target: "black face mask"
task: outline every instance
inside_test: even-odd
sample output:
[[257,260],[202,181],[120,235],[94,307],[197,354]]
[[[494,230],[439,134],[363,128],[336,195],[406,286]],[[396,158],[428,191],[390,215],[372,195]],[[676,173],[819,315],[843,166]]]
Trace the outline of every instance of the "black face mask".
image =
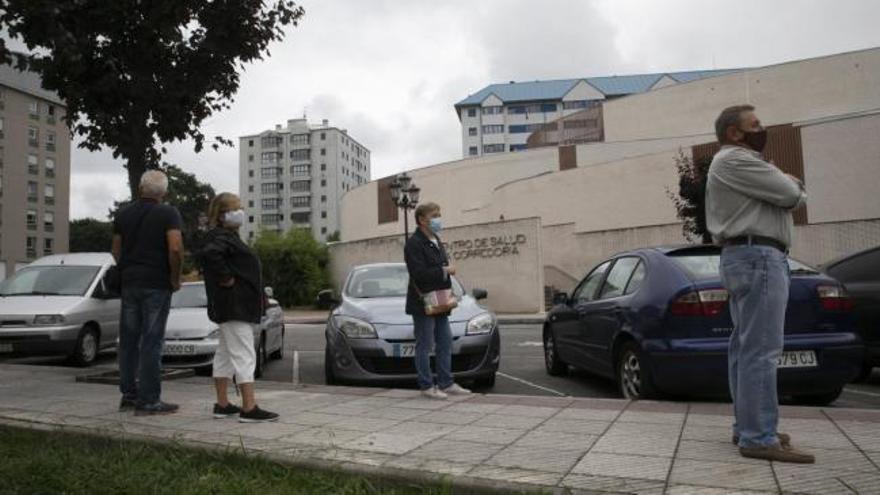
[[765,128],[759,131],[750,131],[740,130],[744,133],[743,142],[754,150],[760,153],[763,151],[766,145],[767,137],[767,132]]

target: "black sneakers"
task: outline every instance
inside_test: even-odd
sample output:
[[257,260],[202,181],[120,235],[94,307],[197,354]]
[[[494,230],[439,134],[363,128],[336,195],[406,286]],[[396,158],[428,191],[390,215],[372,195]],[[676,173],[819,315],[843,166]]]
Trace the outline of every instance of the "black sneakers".
[[278,414],[260,409],[258,406],[254,406],[250,411],[241,411],[239,415],[239,422],[244,423],[251,423],[272,422],[277,421],[279,416]]
[[177,404],[166,403],[161,401],[151,405],[137,406],[135,409],[135,416],[158,415],[163,415],[172,414],[178,411],[179,407]]
[[241,409],[233,404],[229,403],[224,407],[222,407],[215,403],[213,410],[213,417],[216,419],[221,419],[233,416],[239,414],[241,411]]
[[118,411],[123,412],[127,411],[134,410],[136,406],[136,400],[124,397],[123,397],[120,402]]

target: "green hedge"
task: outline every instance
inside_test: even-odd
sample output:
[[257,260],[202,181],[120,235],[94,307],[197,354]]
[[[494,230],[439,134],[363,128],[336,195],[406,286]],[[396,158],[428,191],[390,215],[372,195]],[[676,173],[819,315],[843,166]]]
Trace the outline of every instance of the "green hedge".
[[299,306],[314,306],[317,292],[330,287],[330,278],[328,268],[329,258],[327,247],[315,240],[309,229],[293,229],[284,234],[266,231],[260,233],[252,246],[261,259],[264,285],[273,287],[275,297],[284,307]]

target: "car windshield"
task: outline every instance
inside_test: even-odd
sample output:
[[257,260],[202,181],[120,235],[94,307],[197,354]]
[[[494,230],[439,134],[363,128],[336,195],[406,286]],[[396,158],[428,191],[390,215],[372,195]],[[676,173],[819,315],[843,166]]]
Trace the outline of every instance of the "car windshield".
[[73,296],[80,296],[84,295],[92,283],[100,267],[94,266],[47,265],[43,266],[31,266],[23,268],[0,284],[0,296],[54,295]]
[[207,297],[204,284],[200,284],[183,285],[180,290],[174,293],[172,297],[171,304],[171,308],[200,308],[207,307]]
[[[716,278],[720,278],[720,254],[697,254],[677,255],[673,253],[669,256],[678,263],[688,274],[693,279],[698,281]],[[793,274],[803,274],[805,275],[818,274],[818,271],[794,259],[788,258],[790,269]]]
[[[405,265],[394,265],[390,266],[376,266],[357,268],[352,271],[345,289],[345,294],[351,297],[362,298],[405,297],[409,282],[409,276]],[[458,297],[465,292],[458,281],[453,277],[452,281],[453,291]]]

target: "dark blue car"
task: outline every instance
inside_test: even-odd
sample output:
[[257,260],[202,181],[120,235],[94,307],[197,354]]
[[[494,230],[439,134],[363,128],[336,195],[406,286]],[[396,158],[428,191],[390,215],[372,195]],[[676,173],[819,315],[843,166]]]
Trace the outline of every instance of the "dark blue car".
[[[663,394],[723,396],[727,394],[727,348],[732,325],[727,306],[728,294],[719,281],[720,248],[713,246],[688,246],[672,248],[645,248],[619,254],[593,268],[570,294],[558,294],[544,324],[543,335],[546,370],[551,375],[564,375],[571,365],[615,380],[622,395],[629,399],[650,398]],[[791,259],[791,292],[786,316],[784,349],[779,362],[779,393],[803,404],[826,405],[837,399],[846,383],[859,373],[865,350],[855,328],[851,301],[839,282]]]

